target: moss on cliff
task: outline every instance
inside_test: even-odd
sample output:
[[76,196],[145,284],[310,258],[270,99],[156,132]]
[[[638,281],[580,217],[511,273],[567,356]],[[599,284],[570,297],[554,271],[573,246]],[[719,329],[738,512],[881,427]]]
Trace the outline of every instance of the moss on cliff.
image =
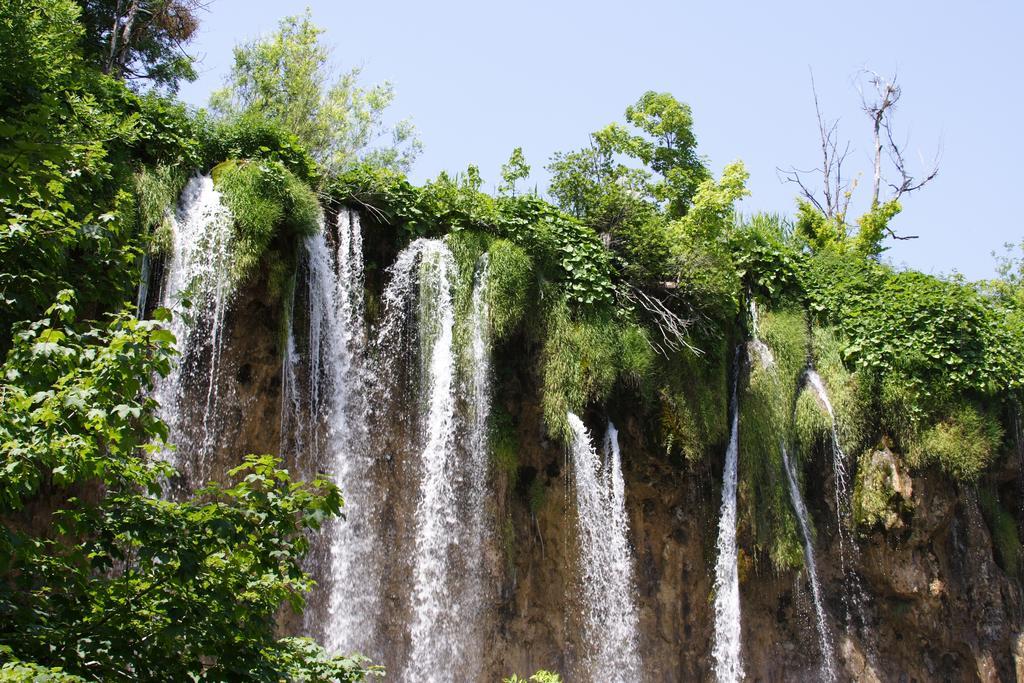
[[916,468],[935,464],[956,480],[974,481],[992,461],[1002,441],[1003,432],[998,420],[975,406],[966,403],[960,405],[947,416],[924,429],[910,440],[907,456],[909,463]]
[[321,227],[322,213],[316,194],[281,163],[272,161],[229,161],[214,168],[214,181],[235,219],[233,281],[238,284],[246,282],[255,274],[264,258],[269,258],[268,266],[272,272],[276,264],[283,263],[293,267],[297,246],[302,238],[316,233]]

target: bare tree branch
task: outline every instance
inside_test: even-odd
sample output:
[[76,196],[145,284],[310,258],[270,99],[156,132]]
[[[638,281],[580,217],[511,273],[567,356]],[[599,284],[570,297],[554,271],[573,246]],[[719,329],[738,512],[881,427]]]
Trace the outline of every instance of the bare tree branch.
[[702,351],[687,341],[689,332],[695,321],[683,318],[673,311],[661,300],[645,292],[638,287],[629,283],[623,283],[617,290],[620,297],[634,307],[647,313],[651,318],[661,338],[660,342],[649,337],[648,341],[654,351],[667,358],[671,353],[687,349],[697,355],[702,355]]
[[[805,171],[792,167],[787,170],[777,169],[781,179],[797,185],[803,198],[810,203],[828,218],[840,218],[846,213],[853,184],[843,179],[843,166],[850,152],[850,142],[846,143],[841,152],[838,140],[838,119],[827,122],[822,111],[812,70],[810,76],[819,136],[821,155],[821,166],[810,171]],[[821,198],[804,180],[804,176],[812,173],[820,173],[822,177]]]

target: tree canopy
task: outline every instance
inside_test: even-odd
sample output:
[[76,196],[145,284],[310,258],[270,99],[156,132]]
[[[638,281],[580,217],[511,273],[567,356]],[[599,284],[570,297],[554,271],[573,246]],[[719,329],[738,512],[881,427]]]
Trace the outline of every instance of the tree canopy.
[[304,15],[284,17],[272,34],[235,48],[233,66],[225,87],[211,96],[211,108],[224,115],[251,114],[274,122],[297,135],[317,160],[328,169],[343,170],[359,161],[398,170],[407,170],[418,155],[421,146],[410,120],[406,119],[389,126],[385,122],[385,114],[395,97],[393,86],[387,82],[366,88],[359,85],[360,69],[352,68],[338,77],[333,76],[329,50],[322,40],[323,30],[314,24],[308,9]]

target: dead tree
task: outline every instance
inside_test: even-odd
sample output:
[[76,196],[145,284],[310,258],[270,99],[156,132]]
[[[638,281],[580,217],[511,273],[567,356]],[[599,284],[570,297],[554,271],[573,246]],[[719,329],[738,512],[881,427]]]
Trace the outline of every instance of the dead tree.
[[[872,190],[870,208],[874,209],[884,203],[899,200],[902,196],[919,190],[938,175],[939,153],[920,179],[909,173],[904,152],[907,143],[898,144],[893,132],[893,115],[903,93],[896,77],[886,78],[872,71],[865,69],[860,72],[859,86],[862,108],[871,121],[873,140]],[[848,208],[857,184],[857,178],[844,175],[844,165],[850,155],[851,142],[840,143],[838,137],[838,120],[828,121],[823,116],[812,72],[811,83],[817,119],[822,165],[805,171],[794,167],[777,170],[784,181],[796,184],[802,198],[811,204],[827,218],[845,226]],[[887,179],[883,168],[886,158],[895,173],[896,181]],[[886,225],[885,233],[894,239],[913,239],[917,236],[900,236]],[[822,181],[820,190],[808,179],[812,176],[820,176]],[[891,190],[890,196],[882,196],[883,183]]]

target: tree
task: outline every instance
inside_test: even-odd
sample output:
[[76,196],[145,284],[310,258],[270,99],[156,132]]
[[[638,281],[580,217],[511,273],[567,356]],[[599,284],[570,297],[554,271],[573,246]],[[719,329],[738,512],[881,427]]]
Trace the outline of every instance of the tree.
[[176,501],[157,496],[172,468],[158,458],[168,429],[154,414],[155,403],[148,393],[155,376],[168,372],[175,338],[161,325],[170,314],[158,310],[156,320],[139,322],[122,312],[102,326],[77,322],[72,292],[64,291],[42,320],[22,327],[0,375],[0,433],[5,465],[0,475],[0,661],[31,671],[45,665],[91,681],[178,680],[312,680],[357,681],[370,673],[361,659],[328,656],[312,640],[275,637],[275,615],[283,603],[299,609],[311,582],[300,566],[309,546],[306,534],[340,512],[342,501],[337,488],[322,476],[308,483],[294,482],[273,456],[251,456],[229,474],[231,482],[203,486],[192,498]]
[[194,37],[199,25],[197,13],[206,7],[204,0],[77,0],[82,9],[82,17],[86,30],[86,52],[105,74],[137,83],[148,82],[158,88],[176,91],[180,80],[193,81],[196,77],[191,58],[184,50]]
[[0,70],[0,309],[0,352],[6,350],[12,322],[37,318],[61,289],[74,288],[83,306],[94,311],[100,301],[121,303],[138,280],[131,267],[138,253],[132,243],[134,235],[130,196],[123,191],[132,171],[126,157],[137,143],[144,117],[140,105],[143,100],[129,92],[123,83],[98,73],[83,57],[80,45],[84,30],[80,22],[80,8],[71,0],[24,0],[6,4],[0,15],[0,50],[5,56],[5,67]]
[[517,181],[522,180],[528,177],[531,170],[530,166],[526,162],[521,147],[516,147],[511,154],[509,159],[501,168],[501,174],[503,182],[499,187],[499,193],[507,193],[514,197],[516,193],[516,185]]
[[[669,94],[649,91],[625,111],[626,121],[640,132],[634,132],[619,123],[613,123],[590,136],[590,145],[578,151],[555,154],[547,168],[552,174],[549,192],[562,209],[585,221],[606,236],[606,241],[611,243],[621,231],[657,232],[658,228],[651,219],[662,212],[668,218],[679,218],[687,212],[699,185],[711,176],[696,152],[696,139],[692,130],[692,116],[690,108]],[[646,242],[657,241],[656,235],[648,234],[641,239]],[[628,160],[639,161],[640,166],[623,163]]]
[[[211,108],[222,115],[231,116],[245,113],[264,117],[295,133],[308,147],[313,156],[329,170],[343,170],[360,161],[382,167],[407,171],[421,150],[421,144],[410,121],[404,120],[391,127],[384,124],[384,113],[394,100],[394,88],[387,82],[366,88],[359,86],[360,69],[354,68],[332,81],[330,52],[321,39],[324,30],[314,24],[308,9],[304,15],[284,17],[275,33],[235,48],[233,66],[225,87],[211,96]],[[381,138],[390,138],[389,142],[377,146]]]
[[[799,187],[797,233],[815,249],[834,248],[843,249],[850,248],[864,256],[877,257],[884,249],[882,242],[886,237],[898,240],[916,239],[914,235],[900,235],[891,226],[891,221],[901,210],[900,199],[905,195],[920,190],[938,175],[938,157],[920,178],[909,173],[903,146],[896,142],[893,131],[893,114],[903,94],[895,76],[887,79],[872,71],[865,70],[861,74],[868,87],[860,86],[862,109],[871,121],[872,139],[872,184],[870,200],[867,210],[856,223],[857,234],[850,240],[851,226],[848,221],[849,206],[858,180],[844,175],[844,166],[851,149],[851,143],[840,144],[838,137],[838,121],[826,121],[822,113],[812,73],[811,82],[817,119],[822,165],[807,172],[794,168],[779,172],[785,181],[794,183]],[[821,190],[814,187],[807,176],[821,176]],[[883,195],[883,184],[890,190],[888,196]],[[887,172],[896,176],[895,180],[887,179]]]
[[572,152],[554,154],[547,168],[551,173],[549,192],[560,208],[589,224],[600,233],[610,234],[620,227],[644,218],[655,210],[649,183],[650,174],[644,169],[632,168],[617,160],[615,148],[606,137],[594,134],[588,147]]
[[635,104],[627,107],[625,116],[628,122],[640,130],[644,135],[632,135],[613,124],[601,134],[610,136],[616,142],[612,145],[617,151],[636,157],[663,178],[652,189],[660,200],[668,202],[668,214],[673,217],[682,216],[687,211],[699,185],[710,177],[708,170],[696,151],[697,141],[692,129],[693,121],[691,108],[668,93],[649,91],[641,96]]

